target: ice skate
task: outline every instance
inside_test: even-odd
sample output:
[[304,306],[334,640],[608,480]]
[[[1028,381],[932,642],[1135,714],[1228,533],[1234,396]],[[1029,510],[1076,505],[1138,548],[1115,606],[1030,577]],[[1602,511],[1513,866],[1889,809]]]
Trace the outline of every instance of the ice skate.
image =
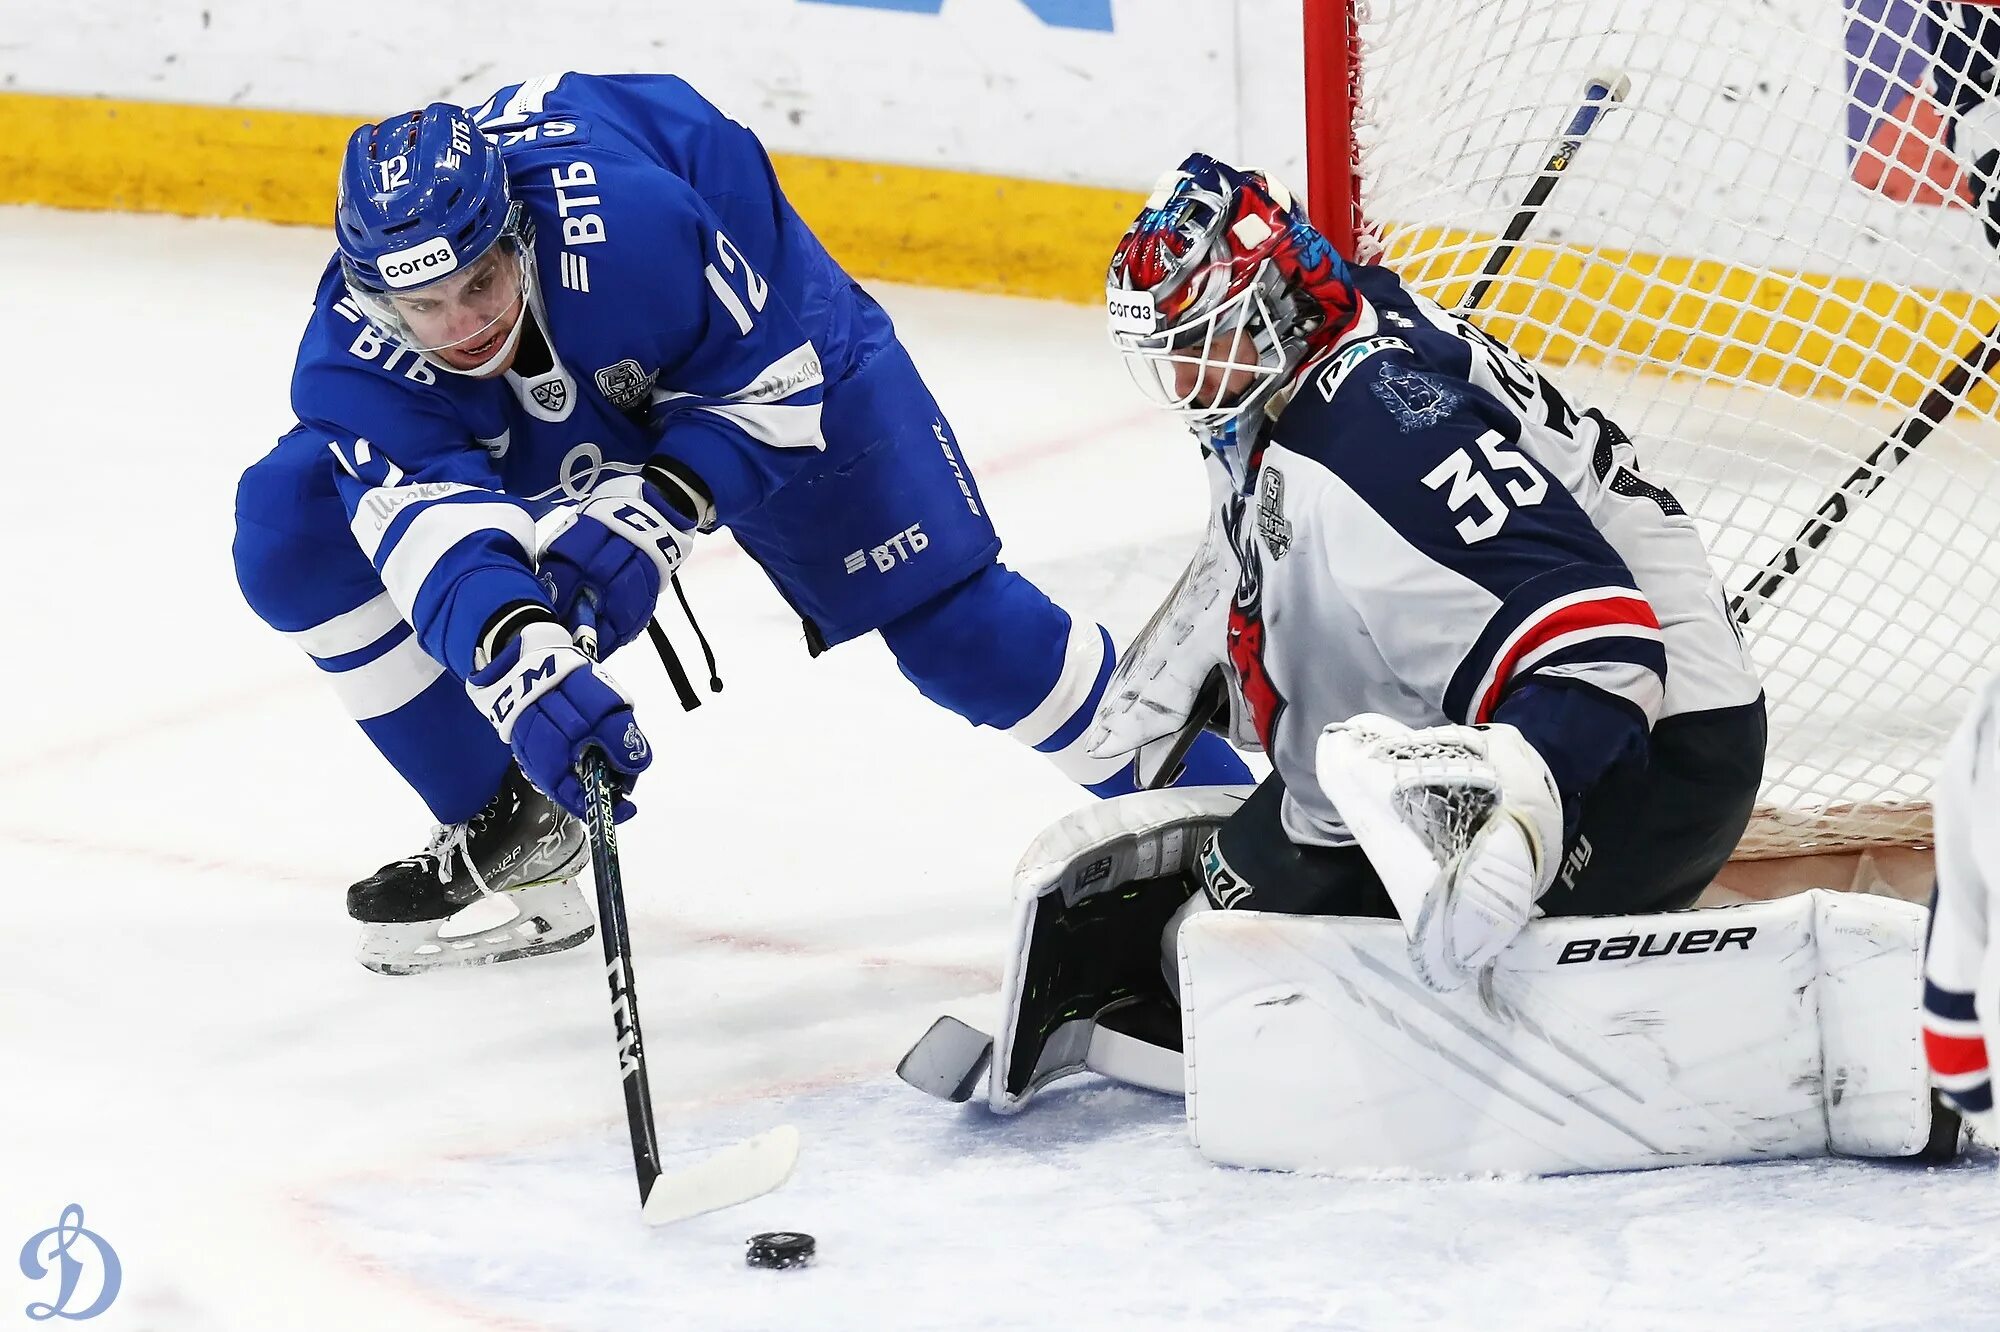
[[357,960],[374,972],[395,975],[483,964],[563,950],[591,938],[596,926],[575,878],[588,862],[588,839],[583,825],[531,786],[517,769],[510,768],[501,791],[467,823],[437,828],[424,852],[388,865],[348,889],[348,913],[362,924]]

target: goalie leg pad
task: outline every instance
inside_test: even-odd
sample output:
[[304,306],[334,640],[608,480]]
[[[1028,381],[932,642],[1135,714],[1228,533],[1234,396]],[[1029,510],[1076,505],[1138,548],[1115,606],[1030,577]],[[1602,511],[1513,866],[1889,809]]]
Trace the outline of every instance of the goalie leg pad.
[[1818,891],[1766,904],[1648,916],[1546,919],[1532,922],[1481,985],[1439,995],[1415,980],[1396,923],[1216,911],[1193,917],[1179,933],[1188,1113],[1197,1148],[1220,1164],[1324,1172],[1391,1169],[1438,1175],[1499,1172],[1556,1173],[1823,1155],[1905,1157],[1924,1151],[1932,1120],[1917,1024],[1923,910],[1899,901]]
[[1194,889],[1190,872],[1203,838],[1241,805],[1248,787],[1144,791],[1078,810],[1037,836],[1016,870],[1014,932],[1002,990],[1003,1012],[989,1080],[989,1105],[1000,1113],[1015,1113],[1048,1082],[1089,1068],[1148,1086],[1177,1085],[1177,1059],[1159,1043],[1178,1037],[1169,987],[1161,966],[1161,933]]

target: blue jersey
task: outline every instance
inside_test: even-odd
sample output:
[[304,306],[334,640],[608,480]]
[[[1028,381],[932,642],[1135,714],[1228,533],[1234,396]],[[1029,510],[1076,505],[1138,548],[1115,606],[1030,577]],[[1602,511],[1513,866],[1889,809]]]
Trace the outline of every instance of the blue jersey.
[[[607,473],[634,472],[655,456],[674,459],[698,477],[712,499],[715,523],[754,527],[773,499],[798,477],[847,471],[884,436],[878,412],[828,410],[828,390],[896,343],[890,320],[835,264],[784,199],[759,141],[674,77],[562,75],[502,89],[473,116],[499,144],[515,201],[528,215],[537,278],[532,312],[554,358],[546,372],[478,380],[440,370],[374,328],[344,292],[337,262],[325,271],[293,376],[292,401],[302,431],[327,448],[353,534],[428,652],[463,676],[484,621],[502,605],[543,598],[532,574],[534,518],[556,504],[585,496]],[[924,397],[916,432],[932,460],[956,463],[942,423]],[[968,485],[963,498],[981,530],[973,535],[988,561],[998,548]],[[827,540],[867,551],[907,530],[903,528]],[[745,540],[782,566],[778,541]],[[788,532],[801,524],[797,506],[782,507]]]

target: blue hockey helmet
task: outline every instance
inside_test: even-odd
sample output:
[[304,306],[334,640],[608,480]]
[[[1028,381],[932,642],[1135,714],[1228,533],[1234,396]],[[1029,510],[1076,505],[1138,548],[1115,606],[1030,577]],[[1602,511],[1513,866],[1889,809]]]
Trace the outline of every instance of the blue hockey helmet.
[[435,102],[427,108],[358,128],[349,139],[342,161],[335,222],[344,280],[355,301],[389,333],[445,368],[471,374],[488,373],[496,362],[510,358],[534,275],[524,212],[512,201],[502,156],[459,107]]

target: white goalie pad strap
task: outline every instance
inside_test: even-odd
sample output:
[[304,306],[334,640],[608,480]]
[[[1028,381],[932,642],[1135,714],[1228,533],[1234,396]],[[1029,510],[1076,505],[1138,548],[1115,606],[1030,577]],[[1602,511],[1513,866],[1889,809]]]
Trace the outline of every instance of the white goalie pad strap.
[[1024,988],[1039,973],[1030,951],[1038,911],[1048,898],[1071,905],[1128,883],[1171,875],[1190,866],[1203,835],[1239,808],[1254,787],[1148,790],[1083,807],[1042,831],[1024,852],[1013,877],[1015,912],[1002,989],[1003,1011],[996,1035],[988,1102],[997,1113],[1014,1113],[1051,1080],[1095,1066],[1108,1075],[1150,1087],[1177,1081],[1153,1056],[1129,1048],[1136,1043],[1097,1033],[1094,1015],[1073,1019],[1051,1034],[1043,1044],[1030,1081],[1015,1093],[1008,1090],[1006,1072],[1012,1065]]
[[1925,1144],[1928,1114],[1911,1117],[1911,1104],[1929,1105],[1929,1083],[1921,1036],[1922,954],[1927,914],[1913,903],[1868,895],[1815,891],[1815,936],[1820,957],[1820,981],[1816,990],[1830,1146],[1834,1153],[1863,1157],[1909,1156]]
[[1813,892],[1775,902],[1666,915],[1541,920],[1529,925],[1483,985],[1438,995],[1415,981],[1395,922],[1218,911],[1193,917],[1180,933],[1185,1071],[1190,1132],[1203,1155],[1226,1165],[1324,1172],[1392,1169],[1437,1175],[1502,1172],[1557,1173],[1824,1155],[1907,1156],[1924,1147],[1930,1122],[1917,1019],[1923,909],[1897,900]]

